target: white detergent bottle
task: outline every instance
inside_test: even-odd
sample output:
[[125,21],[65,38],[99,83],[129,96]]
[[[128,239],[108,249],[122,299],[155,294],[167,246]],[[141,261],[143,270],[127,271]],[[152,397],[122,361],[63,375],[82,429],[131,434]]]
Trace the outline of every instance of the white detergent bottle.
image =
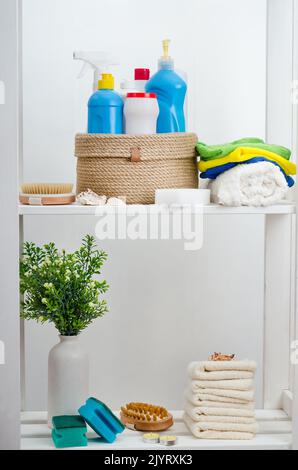
[[128,92],[129,93],[145,92],[146,85],[150,78],[150,70],[146,68],[136,68],[134,72],[134,80],[124,80],[121,84],[121,88],[120,93],[123,99],[125,100],[127,96]]

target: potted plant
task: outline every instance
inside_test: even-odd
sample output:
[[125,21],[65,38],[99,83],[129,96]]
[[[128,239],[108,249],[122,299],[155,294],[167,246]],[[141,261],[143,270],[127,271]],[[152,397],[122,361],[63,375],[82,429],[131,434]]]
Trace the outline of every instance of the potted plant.
[[20,286],[23,297],[21,317],[26,320],[34,320],[40,323],[53,323],[60,334],[60,343],[53,348],[49,355],[48,392],[48,403],[49,423],[50,427],[53,416],[77,414],[78,409],[85,401],[88,396],[89,380],[89,361],[86,353],[80,343],[79,334],[96,319],[105,315],[108,311],[106,301],[100,298],[108,289],[106,281],[99,281],[93,277],[101,275],[101,269],[107,258],[107,253],[97,250],[94,237],[87,235],[83,240],[82,245],[78,251],[68,254],[64,251],[60,252],[53,243],[39,247],[33,243],[25,242],[23,249],[23,254],[20,264]]

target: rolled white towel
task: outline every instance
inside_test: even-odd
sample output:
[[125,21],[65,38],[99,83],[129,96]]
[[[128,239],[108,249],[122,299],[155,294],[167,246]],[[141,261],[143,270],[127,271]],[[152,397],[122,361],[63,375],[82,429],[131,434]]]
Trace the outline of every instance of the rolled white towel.
[[191,363],[189,367],[195,374],[200,372],[227,371],[238,371],[255,372],[257,367],[256,363],[254,361],[250,361],[244,360],[246,361],[209,361],[195,362]]
[[254,394],[255,396],[254,390],[241,391],[239,390],[217,389],[213,388],[207,389],[199,389],[193,390],[190,386],[189,389],[190,393],[195,394],[202,400],[208,400],[212,397],[214,401],[218,400],[223,397],[224,399],[229,398],[233,400],[232,402],[235,402],[235,400],[240,400],[244,404],[254,401]]
[[227,418],[227,421],[229,421],[229,418],[244,418],[255,421],[255,414],[254,410],[236,408],[235,404],[235,408],[231,408],[219,407],[216,408],[212,407],[195,407],[189,402],[187,402],[185,408],[186,413],[195,421],[204,421],[204,418],[211,417],[213,418],[212,421],[214,421],[214,416],[217,418],[221,416]]
[[234,168],[227,171],[218,176],[215,180],[209,183],[209,189],[211,189],[211,199],[213,203],[229,206],[253,206],[255,207],[273,205],[283,200],[287,194],[289,189],[286,179],[279,168],[270,162],[260,162],[247,165],[247,164],[238,165]]
[[206,389],[219,389],[230,390],[245,391],[252,390],[254,385],[253,380],[249,379],[244,379],[238,380],[222,380],[218,381],[196,380],[192,380],[190,383],[191,390],[195,392],[199,390]]
[[200,433],[206,431],[229,432],[239,432],[248,433],[254,435],[258,432],[258,425],[256,421],[252,424],[231,423],[215,422],[194,422],[185,412],[184,417],[184,421],[190,429],[193,434],[197,437],[199,437]]

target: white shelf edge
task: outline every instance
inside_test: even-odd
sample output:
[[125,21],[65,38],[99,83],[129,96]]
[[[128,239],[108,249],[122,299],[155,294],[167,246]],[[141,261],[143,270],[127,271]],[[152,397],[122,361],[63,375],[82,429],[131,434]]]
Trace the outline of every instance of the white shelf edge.
[[[208,215],[271,215],[294,214],[296,211],[296,207],[294,203],[288,202],[266,207],[248,207],[244,206],[238,207],[226,207],[212,204],[208,206],[201,206],[201,213]],[[90,207],[73,204],[74,205],[62,206],[31,206],[19,205],[19,215],[23,216],[46,215],[60,215],[99,216],[105,213],[106,209],[106,206],[100,207]],[[129,205],[131,206],[127,206],[129,212],[132,214],[134,210],[137,211],[140,207],[146,210],[150,210],[155,213],[159,213],[162,207],[155,205],[147,206]],[[118,208],[113,209],[116,212]]]
[[[292,437],[291,430],[291,422],[285,412],[281,410],[257,410],[256,414],[260,427],[260,432],[252,441],[221,441],[203,440],[195,439],[189,432],[182,421],[182,412],[175,411],[173,414],[175,421],[174,427],[171,429],[171,433],[178,436],[178,445],[173,448],[172,451],[187,450],[254,450],[287,450],[291,448]],[[27,450],[55,450],[50,436],[51,432],[47,425],[47,413],[43,412],[26,412],[22,414],[22,449]],[[127,451],[132,450],[165,450],[160,446],[151,446],[145,445],[142,441],[142,433],[126,430],[118,439],[115,444],[109,445],[100,443],[95,439],[93,432],[89,436],[90,439],[88,447],[81,450],[123,450]]]

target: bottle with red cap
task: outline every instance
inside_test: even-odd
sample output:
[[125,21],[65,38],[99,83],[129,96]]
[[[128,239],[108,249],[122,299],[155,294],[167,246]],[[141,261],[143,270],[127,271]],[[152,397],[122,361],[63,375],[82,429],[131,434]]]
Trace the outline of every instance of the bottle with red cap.
[[134,92],[128,93],[125,101],[124,110],[125,133],[131,135],[138,135],[155,134],[157,130],[157,121],[159,114],[159,107],[156,93]]
[[146,85],[150,78],[150,70],[146,68],[136,68],[134,72],[134,80],[126,80],[121,83],[121,93],[123,98],[126,99],[127,93],[140,92],[145,92],[145,89]]

